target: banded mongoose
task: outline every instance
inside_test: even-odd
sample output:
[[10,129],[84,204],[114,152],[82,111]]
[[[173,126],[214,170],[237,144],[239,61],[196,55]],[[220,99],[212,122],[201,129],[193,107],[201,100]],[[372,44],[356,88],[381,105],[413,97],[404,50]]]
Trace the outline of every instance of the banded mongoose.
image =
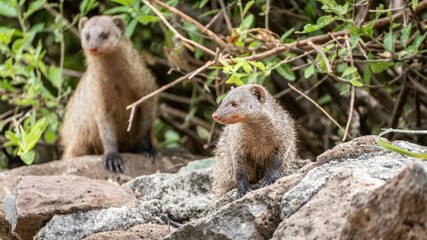
[[277,102],[265,88],[259,85],[243,85],[232,90],[223,100],[217,110],[213,113],[212,118],[216,121],[226,125],[218,141],[215,152],[216,163],[213,170],[213,192],[218,198],[237,186],[239,198],[251,190],[250,184],[256,183],[263,179],[262,186],[267,186],[283,176],[288,167],[297,159],[296,135],[294,121],[289,115]]
[[119,152],[144,152],[152,159],[156,153],[152,145],[152,126],[154,121],[157,98],[152,98],[139,105],[135,113],[130,132],[127,132],[128,121],[130,113],[125,107],[158,88],[154,76],[149,70],[137,51],[132,44],[124,35],[126,26],[124,20],[118,16],[96,16],[91,18],[83,17],[79,23],[79,30],[81,37],[81,42],[87,61],[87,69],[71,99],[66,108],[66,114],[60,134],[61,143],[65,150],[62,158],[66,159],[89,154],[103,154],[103,160],[107,169],[113,171],[122,172],[124,167]]

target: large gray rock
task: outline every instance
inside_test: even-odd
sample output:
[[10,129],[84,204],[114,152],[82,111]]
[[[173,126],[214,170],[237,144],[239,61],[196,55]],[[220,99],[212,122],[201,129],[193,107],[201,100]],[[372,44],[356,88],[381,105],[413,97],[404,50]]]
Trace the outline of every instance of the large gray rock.
[[159,240],[170,234],[174,229],[173,227],[165,225],[147,224],[137,225],[126,230],[118,231],[112,231],[96,233],[89,236],[82,240],[108,240],[112,239],[117,240],[131,240],[133,239],[138,240],[142,239],[153,240]]
[[122,207],[120,208],[112,208],[100,210],[93,210],[86,212],[82,212],[65,215],[55,215],[38,233],[35,237],[35,239],[46,240],[51,240],[64,239],[71,240],[84,238],[96,233],[101,232],[124,230],[137,225],[149,223],[161,223],[149,213],[145,211],[134,208]]
[[388,183],[372,193],[361,203],[355,204],[352,208],[347,218],[347,222],[339,238],[344,240],[349,239],[427,239],[427,162],[419,162],[412,164],[396,177]]
[[8,239],[12,238],[10,224],[6,221],[3,210],[1,206],[6,195],[11,195],[16,185],[18,179],[23,176],[33,175],[37,176],[50,175],[75,175],[88,177],[94,179],[100,179],[117,182],[121,184],[126,182],[138,176],[150,174],[157,172],[177,172],[178,168],[172,166],[180,166],[190,161],[194,156],[189,155],[187,151],[178,151],[173,149],[158,155],[154,161],[147,159],[144,155],[138,154],[129,154],[127,153],[121,154],[125,167],[123,173],[110,172],[105,168],[100,156],[85,156],[72,159],[54,161],[47,163],[21,167],[6,171],[0,172],[0,239]]
[[[360,153],[357,155],[351,155],[350,159],[340,158],[335,158],[331,161],[324,159],[325,164],[319,166],[310,171],[294,188],[284,194],[281,203],[281,217],[283,221],[280,224],[274,234],[274,239],[338,239],[343,228],[346,223],[346,219],[348,212],[351,208],[351,204],[365,199],[369,193],[383,185],[406,167],[413,159],[396,153],[381,151],[374,151],[367,154]],[[401,146],[405,146],[412,150],[421,150],[421,146],[400,143]]]
[[280,214],[279,203],[284,193],[299,182],[303,177],[307,171],[314,167],[314,164],[310,164],[294,174],[280,179],[275,183],[269,186],[252,191],[247,194],[242,198],[236,200],[236,191],[234,190],[228,193],[221,199],[213,203],[211,207],[207,209],[207,215],[200,219],[190,222],[173,232],[167,239],[265,239],[270,238],[280,221],[279,212]]
[[166,214],[172,219],[176,221],[187,221],[192,218],[200,217],[205,208],[210,204],[213,198],[210,182],[210,170],[199,170],[193,172],[174,174],[161,173],[148,176],[141,176],[127,183],[123,186],[133,191],[140,203],[139,208],[148,211],[154,215]]
[[24,239],[32,238],[43,225],[47,221],[55,214],[61,214],[72,213],[78,211],[84,211],[96,208],[104,208],[118,206],[136,207],[137,203],[136,199],[131,192],[116,184],[106,182],[72,175],[61,175],[59,176],[27,176],[21,178],[16,188],[13,196],[8,196],[4,201],[3,207],[6,219],[10,222],[11,228],[14,233]]

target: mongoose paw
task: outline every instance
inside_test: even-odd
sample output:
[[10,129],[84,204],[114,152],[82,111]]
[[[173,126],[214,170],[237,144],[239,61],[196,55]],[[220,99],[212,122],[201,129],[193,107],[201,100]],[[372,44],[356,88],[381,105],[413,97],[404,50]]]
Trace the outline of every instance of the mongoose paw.
[[240,183],[238,187],[238,197],[240,198],[242,197],[247,193],[251,191],[252,191],[252,190],[249,184],[247,183]]
[[275,174],[268,174],[270,175],[266,175],[263,181],[262,186],[264,187],[269,185],[275,182],[278,178]]
[[104,157],[103,155],[105,166],[109,171],[113,171],[122,173],[124,168],[123,162],[121,157],[119,153],[117,152],[111,152],[107,153],[104,153]]
[[154,160],[156,155],[156,152],[154,148],[151,143],[151,142],[146,141],[142,141],[140,145],[138,146],[137,151],[139,153],[144,153],[149,159]]

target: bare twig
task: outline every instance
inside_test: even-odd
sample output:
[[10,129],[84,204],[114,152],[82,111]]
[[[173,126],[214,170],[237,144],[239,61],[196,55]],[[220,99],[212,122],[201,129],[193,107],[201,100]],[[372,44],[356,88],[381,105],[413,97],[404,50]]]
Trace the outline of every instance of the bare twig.
[[[217,35],[213,32],[208,29],[197,21],[175,8],[168,5],[164,3],[159,0],[149,0],[164,8],[170,12],[181,17],[182,18],[196,26],[201,32],[202,33],[207,35],[222,48],[226,48],[226,43]],[[147,4],[147,0],[141,0],[146,4]]]
[[343,142],[346,141],[346,140],[348,133],[352,120],[354,108],[355,93],[355,89],[354,85],[352,85],[351,92],[350,104],[349,108],[349,114],[346,126],[344,133],[344,135],[342,139]]
[[289,83],[288,86],[298,93],[303,96],[309,101],[313,104],[327,116],[337,127],[343,131],[345,131],[343,127],[328,113],[324,109],[308,96],[306,95],[302,92],[293,86]]
[[231,32],[233,28],[229,17],[227,13],[227,9],[226,8],[223,0],[219,0],[220,6],[221,4],[222,13],[224,17],[228,30]]
[[[146,0],[140,0],[149,7],[161,20],[174,34],[177,38],[184,42],[192,45],[196,47],[213,56],[215,56],[215,52],[198,43],[191,40],[183,36],[170,24],[159,10],[152,5]],[[164,4],[164,5],[168,6],[165,4]]]
[[205,70],[211,66],[212,66],[214,62],[212,61],[208,61],[206,64],[192,72],[189,73],[179,78],[174,81],[167,84],[147,95],[143,97],[137,101],[127,107],[127,109],[133,108],[135,107],[144,101],[166,90],[187,79],[191,79],[192,78],[199,73]]
[[266,0],[266,4],[265,7],[266,5],[265,14],[265,27],[268,31],[269,29],[269,20],[270,4],[271,0]]
[[330,63],[326,55],[323,51],[322,49],[321,49],[311,41],[307,41],[309,42],[307,44],[317,51],[320,54],[323,59],[325,63],[326,69],[328,74],[332,74],[332,68]]

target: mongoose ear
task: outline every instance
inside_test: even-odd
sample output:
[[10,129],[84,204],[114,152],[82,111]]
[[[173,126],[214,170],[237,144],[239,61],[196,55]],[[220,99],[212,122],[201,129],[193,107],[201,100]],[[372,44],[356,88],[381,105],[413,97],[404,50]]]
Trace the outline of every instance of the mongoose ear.
[[250,88],[252,94],[257,97],[257,98],[260,102],[261,103],[263,104],[266,100],[266,92],[264,88],[260,86],[256,85]]
[[124,34],[126,26],[124,19],[120,16],[113,16],[112,19],[114,24],[118,27],[121,32],[121,34]]
[[78,27],[79,27],[79,31],[80,33],[87,22],[88,21],[88,17],[84,17],[80,19]]

